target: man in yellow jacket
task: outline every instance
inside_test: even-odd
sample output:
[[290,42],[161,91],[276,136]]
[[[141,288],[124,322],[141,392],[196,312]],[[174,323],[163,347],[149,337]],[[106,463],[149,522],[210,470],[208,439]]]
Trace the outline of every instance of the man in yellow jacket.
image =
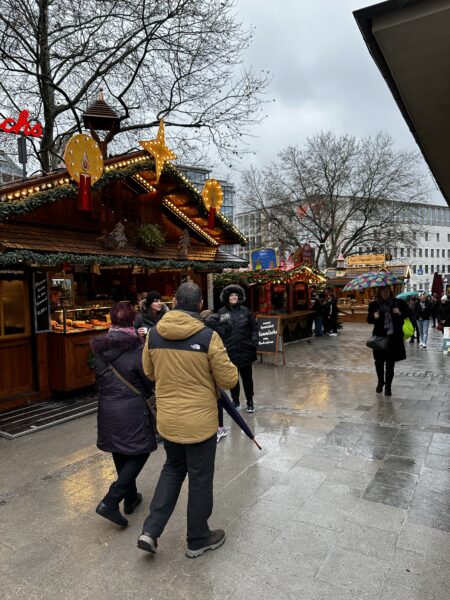
[[175,309],[165,314],[149,333],[143,354],[143,365],[145,374],[156,383],[155,390],[157,406],[157,429],[164,441],[166,459],[150,507],[150,513],[144,523],[142,533],[138,540],[138,547],[151,553],[156,554],[157,543],[175,507],[183,481],[188,473],[189,483],[187,522],[187,546],[186,556],[194,558],[221,546],[225,540],[225,532],[220,529],[211,531],[208,526],[208,520],[212,512],[213,502],[213,482],[218,422],[217,387],[229,389],[236,385],[238,378],[237,368],[232,364],[218,334],[205,326],[198,316],[203,304],[201,289],[195,284],[188,282],[181,285],[175,295]]

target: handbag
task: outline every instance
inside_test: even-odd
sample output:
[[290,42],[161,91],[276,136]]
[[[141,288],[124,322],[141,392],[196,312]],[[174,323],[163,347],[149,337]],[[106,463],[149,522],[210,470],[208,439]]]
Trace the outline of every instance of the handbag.
[[436,326],[436,328],[437,330],[442,332],[444,329],[444,322],[440,321]]
[[403,327],[403,339],[406,340],[410,338],[414,335],[414,327],[409,318],[407,316],[404,320]]
[[380,350],[384,351],[388,349],[389,343],[389,338],[386,336],[381,336],[373,335],[366,341],[366,346],[372,349],[373,350]]
[[[155,394],[152,394],[148,397],[144,397],[145,402],[148,408],[153,427],[155,432],[157,432],[156,426],[157,420],[157,416],[156,399]],[[113,373],[116,377],[137,395],[142,396],[142,392],[132,384],[124,377],[108,362],[108,367]]]

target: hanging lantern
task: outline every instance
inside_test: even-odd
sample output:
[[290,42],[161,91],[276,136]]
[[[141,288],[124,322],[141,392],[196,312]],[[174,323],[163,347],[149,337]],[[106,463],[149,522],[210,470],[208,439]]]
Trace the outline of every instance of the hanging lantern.
[[86,134],[76,134],[70,139],[65,148],[64,159],[67,169],[72,178],[79,184],[78,203],[78,209],[84,211],[92,211],[92,196],[91,191],[92,185],[103,175],[103,157],[99,146],[92,137]]
[[214,179],[208,179],[206,182],[202,192],[202,196],[205,206],[208,210],[208,220],[207,225],[208,229],[214,229],[216,221],[216,212],[220,211],[223,201],[223,192],[220,183]]

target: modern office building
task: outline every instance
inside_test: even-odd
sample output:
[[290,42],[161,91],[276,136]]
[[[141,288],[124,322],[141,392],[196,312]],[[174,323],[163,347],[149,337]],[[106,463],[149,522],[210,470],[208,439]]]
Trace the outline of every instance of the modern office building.
[[[434,273],[438,271],[450,284],[450,207],[421,203],[409,204],[408,209],[404,214],[404,221],[411,230],[412,234],[413,244],[398,245],[384,249],[387,254],[392,254],[392,263],[400,262],[411,266],[411,278],[406,286],[406,290],[418,290],[430,291]],[[242,212],[236,215],[235,224],[248,240],[247,246],[243,247],[238,246],[234,247],[234,254],[249,261],[251,251],[257,248],[278,245],[279,240],[272,238],[270,234],[270,225],[260,211],[253,210]],[[358,254],[366,254],[372,251],[370,247],[360,246],[356,248]]]
[[0,185],[5,183],[9,183],[22,177],[22,170],[14,162],[4,151],[0,150]]

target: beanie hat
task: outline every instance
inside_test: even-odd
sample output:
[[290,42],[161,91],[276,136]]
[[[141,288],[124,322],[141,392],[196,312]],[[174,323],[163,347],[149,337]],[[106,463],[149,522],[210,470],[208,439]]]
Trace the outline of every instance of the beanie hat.
[[447,302],[448,300],[448,299],[447,295],[443,295],[441,298],[441,303],[442,301]]
[[161,300],[161,294],[157,291],[153,290],[153,291],[148,292],[146,299],[146,304],[147,308],[150,308],[150,305],[156,300]]

